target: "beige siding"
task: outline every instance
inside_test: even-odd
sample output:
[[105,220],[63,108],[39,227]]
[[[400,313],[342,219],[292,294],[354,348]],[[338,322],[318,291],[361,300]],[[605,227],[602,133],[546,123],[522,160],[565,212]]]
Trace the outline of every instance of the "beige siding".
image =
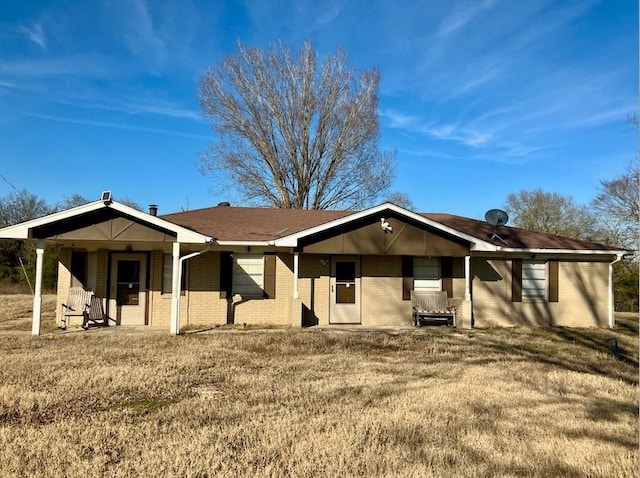
[[291,312],[293,292],[293,256],[290,254],[278,254],[276,262],[276,299],[252,299],[235,305],[234,321],[236,324],[277,325],[301,325],[301,319],[299,318],[292,324]]
[[67,301],[72,278],[70,269],[71,257],[71,248],[63,248],[60,253],[58,265],[57,299],[56,302],[56,319],[58,324],[62,318],[62,304]]
[[453,296],[455,299],[462,300],[464,297],[465,287],[464,264],[464,258],[460,257],[454,257],[453,260],[453,277],[452,281],[453,285]]
[[[227,324],[228,300],[220,297],[220,252],[209,252],[196,257],[187,262],[187,289],[180,297],[180,326],[211,326]],[[276,262],[276,299],[253,299],[234,304],[231,320],[236,324],[291,325],[291,304],[293,292],[292,254],[278,254]],[[150,263],[149,324],[156,327],[169,329],[171,301],[171,294],[162,294],[163,252],[153,250]],[[294,325],[300,325],[300,319]]]
[[169,324],[171,305],[171,294],[162,294],[162,281],[163,251],[153,251],[150,255],[149,293],[148,295],[149,299],[147,317],[148,322],[151,326],[169,329]]
[[98,297],[102,298],[106,298],[108,290],[107,279],[108,255],[108,251],[104,250],[98,250],[96,253],[96,272],[95,293]]
[[303,325],[328,325],[329,321],[330,279],[329,281],[330,267],[330,256],[320,255],[300,255],[299,288],[299,295],[303,305]]
[[[370,255],[360,257],[361,263],[361,325],[411,325],[411,301],[402,301],[402,257],[395,255]],[[304,325],[329,325],[330,296],[330,255],[301,255],[299,291],[306,317],[304,321]],[[453,277],[454,303],[461,301],[464,296],[464,265],[463,258],[453,258]]]
[[554,325],[576,327],[599,326],[604,327],[608,325],[608,279],[609,263],[567,262],[562,262],[559,269],[559,303],[555,304],[557,311],[554,315]]
[[473,259],[473,310],[475,326],[480,327],[524,325],[546,325],[579,327],[606,326],[608,322],[608,263],[574,262],[559,262],[559,301],[553,303],[546,300],[525,300],[515,303],[511,301],[511,261],[494,259],[477,259]]
[[362,256],[361,305],[361,324],[366,325],[411,325],[411,301],[402,301],[402,261],[401,256]]
[[[330,312],[330,274],[331,256],[320,254],[300,254],[299,294],[302,310],[292,314],[293,300],[293,254],[278,253],[276,260],[276,299],[253,299],[238,303],[231,307],[226,298],[220,298],[220,252],[209,252],[188,261],[188,289],[181,297],[181,326],[212,326],[226,324],[229,319],[237,324],[260,325],[328,325]],[[608,321],[608,263],[574,262],[559,262],[559,302],[551,303],[546,300],[511,302],[511,260],[473,258],[472,263],[473,280],[472,287],[474,320],[477,327],[505,326],[522,324],[572,326],[606,326]],[[402,257],[397,255],[360,255],[361,266],[360,295],[361,301],[361,324],[366,325],[398,325],[411,323],[411,302],[402,300]],[[157,250],[149,254],[149,284],[147,324],[169,330],[171,294],[162,294],[163,251]],[[62,303],[66,302],[71,281],[70,264],[71,250],[66,248],[61,251],[59,266],[56,317],[60,320]],[[97,250],[95,294],[103,298],[107,296],[108,250]],[[464,258],[453,258],[453,303],[459,306],[465,293]]]
[[473,311],[475,326],[483,327],[490,326],[501,326],[514,325],[515,321],[512,317],[510,261],[473,258],[472,263],[472,272],[473,276],[472,289]]
[[206,253],[188,261],[188,290],[184,301],[188,307],[188,313],[181,312],[181,325],[202,326],[222,325],[226,323],[226,300],[219,297],[219,261],[220,255],[216,253]]

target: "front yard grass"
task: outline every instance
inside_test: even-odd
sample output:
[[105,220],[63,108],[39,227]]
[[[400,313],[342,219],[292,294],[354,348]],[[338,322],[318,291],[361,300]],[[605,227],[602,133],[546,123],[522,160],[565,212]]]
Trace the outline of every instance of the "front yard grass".
[[[638,315],[620,316],[617,329],[518,328],[464,331],[422,328],[401,333],[316,330],[235,330],[170,337],[165,332],[136,333],[50,333],[38,338],[10,331],[0,313],[0,468],[2,476],[286,476],[583,477],[635,476],[638,453]],[[619,358],[613,356],[613,337],[618,339]]]

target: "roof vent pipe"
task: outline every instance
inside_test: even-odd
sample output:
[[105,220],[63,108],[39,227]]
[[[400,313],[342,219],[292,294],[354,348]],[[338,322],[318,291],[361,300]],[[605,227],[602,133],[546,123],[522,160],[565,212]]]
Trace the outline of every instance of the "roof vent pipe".
[[152,205],[149,205],[149,214],[153,216],[157,216],[158,209],[158,205],[154,204],[150,204]]
[[217,206],[220,207],[229,207],[231,205],[230,202],[224,201],[223,202],[219,202]]

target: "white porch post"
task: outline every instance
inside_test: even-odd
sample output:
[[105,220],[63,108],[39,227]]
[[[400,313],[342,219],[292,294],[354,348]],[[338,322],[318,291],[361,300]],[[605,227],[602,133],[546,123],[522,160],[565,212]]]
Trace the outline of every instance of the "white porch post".
[[298,299],[299,297],[298,283],[299,275],[299,254],[298,252],[294,252],[293,272],[294,276],[293,281],[293,299]]
[[180,277],[179,270],[180,272],[180,265],[179,261],[180,257],[180,243],[174,241],[172,251],[172,287],[171,306],[170,329],[170,334],[175,335],[179,334],[179,315]]
[[614,313],[614,295],[613,282],[614,270],[613,265],[617,260],[609,264],[608,290],[609,294],[608,301],[608,327],[613,328],[615,324]]
[[42,299],[41,294],[42,284],[43,262],[45,242],[43,239],[38,239],[36,249],[36,266],[35,289],[33,303],[32,330],[32,335],[36,336],[40,335],[41,321],[41,311]]
[[471,279],[470,274],[471,276],[470,268],[471,262],[471,258],[468,254],[465,258],[464,266],[465,274],[465,284],[464,301],[471,301],[471,296],[470,289]]

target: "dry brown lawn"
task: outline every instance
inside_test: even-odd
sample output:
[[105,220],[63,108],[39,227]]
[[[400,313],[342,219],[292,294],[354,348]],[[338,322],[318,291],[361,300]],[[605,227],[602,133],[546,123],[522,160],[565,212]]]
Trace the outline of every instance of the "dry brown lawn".
[[[100,329],[61,334],[53,327],[50,298],[46,329],[52,331],[37,339],[28,336],[30,307],[16,297],[0,299],[0,476],[177,476],[194,477],[217,476],[300,477],[323,476],[488,477],[636,477],[638,438],[638,316],[623,317],[618,328],[609,330],[520,328],[465,331],[423,328],[409,332],[354,332],[335,330],[250,330],[225,329],[173,338],[162,332],[138,333]],[[618,338],[621,354],[618,360],[610,353],[613,336]],[[13,323],[21,332],[7,331]]]

